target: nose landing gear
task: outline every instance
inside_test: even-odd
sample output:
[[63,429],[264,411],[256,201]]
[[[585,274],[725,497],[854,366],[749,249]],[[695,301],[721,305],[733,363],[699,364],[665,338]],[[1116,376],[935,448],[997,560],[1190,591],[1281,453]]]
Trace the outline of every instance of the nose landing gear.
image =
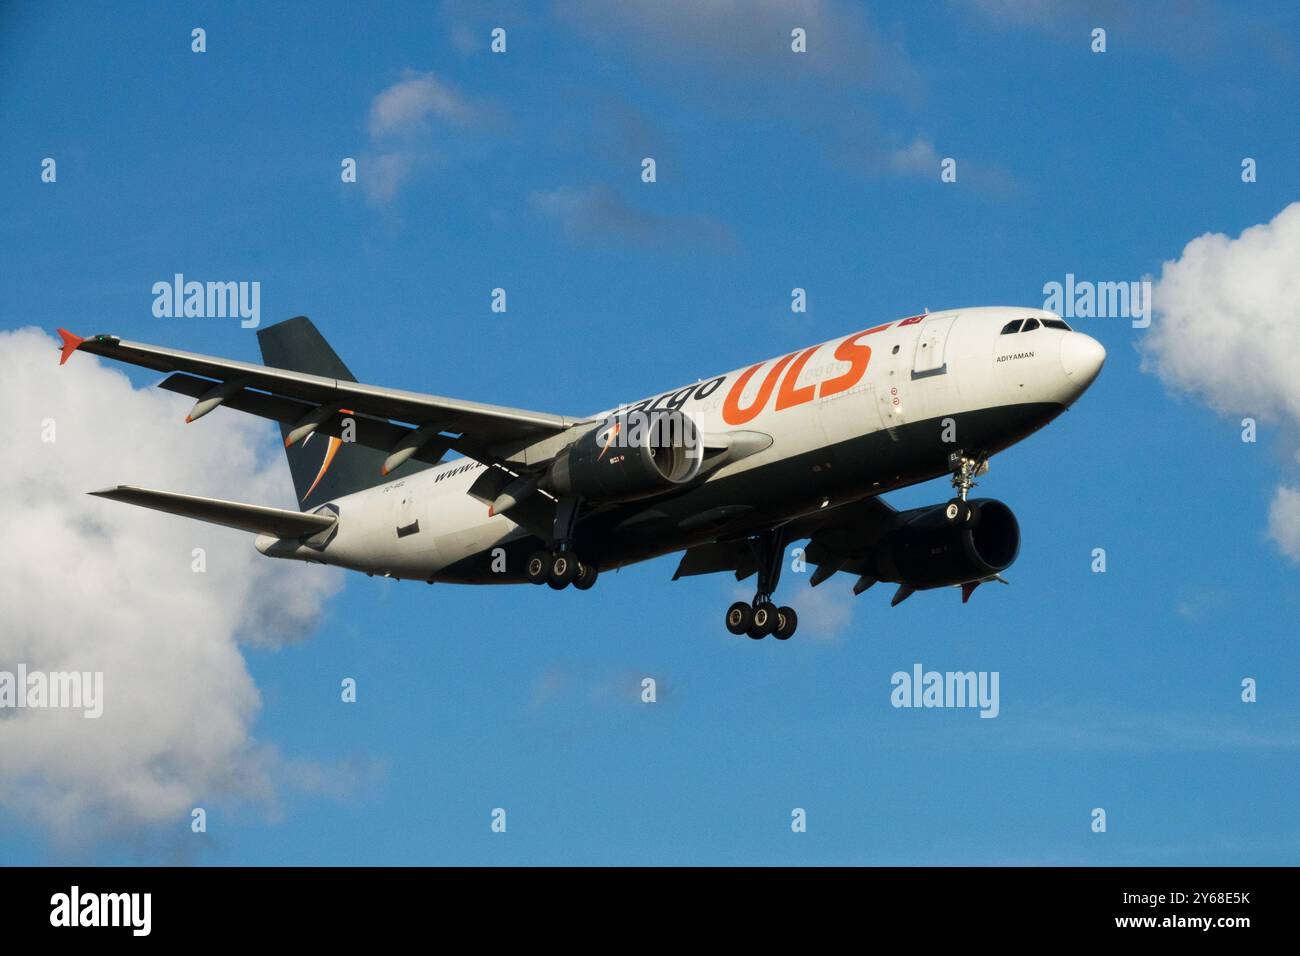
[[784,556],[785,542],[782,529],[773,529],[758,536],[755,541],[758,551],[758,589],[752,603],[738,602],[731,605],[726,614],[726,628],[734,635],[746,635],[756,641],[770,634],[780,640],[787,640],[794,634],[797,627],[797,613],[788,606],[777,607],[771,600],[779,579]]
[[979,510],[967,501],[969,490],[977,484],[974,479],[988,471],[988,455],[982,452],[973,457],[959,451],[949,455],[949,469],[952,473],[952,484],[958,495],[949,500],[945,506],[944,517],[951,525],[973,527],[979,521]]

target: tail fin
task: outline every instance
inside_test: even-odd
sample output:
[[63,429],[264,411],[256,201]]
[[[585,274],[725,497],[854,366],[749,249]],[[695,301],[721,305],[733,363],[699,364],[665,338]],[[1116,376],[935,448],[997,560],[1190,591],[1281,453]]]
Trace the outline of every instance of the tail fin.
[[[299,505],[305,509],[337,497],[395,480],[430,466],[411,459],[385,477],[380,472],[387,455],[381,450],[342,441],[338,438],[321,433],[313,433],[285,449]],[[263,361],[267,366],[354,382],[355,378],[308,318],[300,316],[260,329],[257,333]],[[281,431],[286,440],[293,423],[281,423]]]

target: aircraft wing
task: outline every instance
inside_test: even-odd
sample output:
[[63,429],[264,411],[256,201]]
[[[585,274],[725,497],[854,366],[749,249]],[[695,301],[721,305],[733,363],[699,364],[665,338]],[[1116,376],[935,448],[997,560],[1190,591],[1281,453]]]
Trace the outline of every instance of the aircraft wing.
[[847,562],[866,556],[883,535],[898,512],[880,497],[871,497],[812,514],[792,522],[789,528],[793,541],[803,536],[811,539],[805,550],[806,559],[812,564],[825,565],[840,560]]
[[[861,575],[867,571],[862,563],[898,512],[881,498],[871,497],[814,513],[794,520],[785,526],[786,541],[810,539],[805,549],[806,560],[819,567],[812,580],[818,583],[840,570]],[[757,571],[757,553],[751,541],[743,540],[723,540],[690,548],[684,554],[673,578],[732,570],[740,581]]]
[[738,580],[742,580],[757,570],[757,554],[750,542],[744,539],[733,539],[696,546],[686,550],[673,577],[673,581],[683,577],[725,571],[734,571]]
[[158,491],[122,485],[88,493],[92,495],[251,532],[273,535],[282,538],[293,538],[317,534],[332,527],[338,518],[331,513],[307,513],[196,496]]
[[410,445],[421,459],[437,461],[449,447],[475,458],[490,448],[519,440],[555,434],[586,420],[369,385],[127,341],[108,334],[82,338],[60,328],[63,341],[62,363],[76,350],[171,374],[160,386],[198,399],[188,420],[197,418],[221,404],[292,425],[320,418],[312,427],[336,436],[342,432],[342,416],[355,417],[355,442],[393,452]]

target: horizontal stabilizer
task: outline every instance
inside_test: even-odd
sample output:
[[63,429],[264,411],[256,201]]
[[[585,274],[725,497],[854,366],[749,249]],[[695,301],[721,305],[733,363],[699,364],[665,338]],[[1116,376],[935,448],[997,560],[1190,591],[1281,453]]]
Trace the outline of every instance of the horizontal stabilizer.
[[89,494],[172,514],[192,518],[249,532],[272,535],[281,538],[294,538],[316,534],[332,526],[338,518],[332,514],[315,514],[126,486],[118,486],[91,492]]

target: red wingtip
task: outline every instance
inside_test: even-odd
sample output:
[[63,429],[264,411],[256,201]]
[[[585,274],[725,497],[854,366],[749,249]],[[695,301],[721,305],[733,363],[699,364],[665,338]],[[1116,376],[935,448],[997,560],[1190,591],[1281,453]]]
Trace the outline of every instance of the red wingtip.
[[971,595],[981,582],[978,581],[962,583],[962,602],[963,604],[967,603]]
[[86,340],[60,327],[57,331],[61,338],[63,343],[61,352],[60,365],[64,365],[70,356]]

